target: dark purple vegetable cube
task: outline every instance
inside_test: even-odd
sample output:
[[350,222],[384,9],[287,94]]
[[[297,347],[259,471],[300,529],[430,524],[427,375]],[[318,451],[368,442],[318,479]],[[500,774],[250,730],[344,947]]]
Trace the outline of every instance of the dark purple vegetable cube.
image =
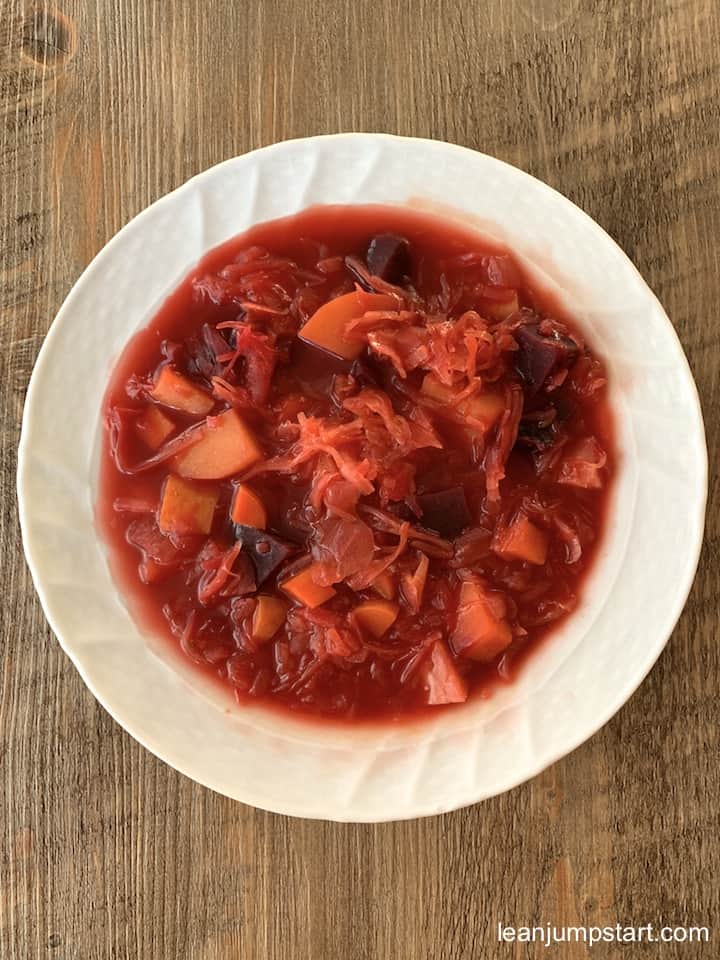
[[518,328],[514,334],[519,348],[515,356],[516,367],[527,384],[526,393],[528,397],[533,397],[541,388],[552,372],[560,365],[568,366],[576,356],[578,351],[577,345],[573,341],[558,334],[546,336],[541,333],[537,325],[526,325]]
[[218,357],[229,352],[231,348],[223,336],[211,324],[204,324],[199,336],[189,338],[184,345],[182,361],[180,365],[185,372],[192,376],[201,376],[208,380],[222,372],[223,364],[218,362]]
[[372,386],[379,386],[381,382],[377,371],[374,367],[370,358],[360,357],[354,361],[350,370],[350,374],[358,383],[361,387]]
[[416,498],[422,511],[421,521],[423,525],[444,537],[453,538],[462,532],[470,523],[472,519],[468,506],[464,490],[461,485],[441,491],[422,494]]
[[274,536],[266,531],[246,525],[234,524],[236,538],[242,543],[243,551],[251,560],[255,569],[258,586],[270,577],[287,559],[297,548],[293,545]]
[[366,260],[370,274],[392,283],[398,284],[410,271],[410,245],[406,239],[392,234],[381,234],[371,240],[367,251]]

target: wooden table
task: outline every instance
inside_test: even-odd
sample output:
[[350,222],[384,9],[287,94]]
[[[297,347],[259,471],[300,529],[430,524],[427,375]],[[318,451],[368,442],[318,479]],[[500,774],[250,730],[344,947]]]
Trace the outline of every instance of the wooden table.
[[720,7],[716,0],[398,0],[391,3],[296,0],[124,0],[59,0],[58,5],[5,0],[0,5],[0,259],[2,506],[0,638],[0,957],[4,960],[186,960],[467,960],[592,955],[582,944],[554,949],[497,944],[496,923],[683,923],[715,926],[710,945],[595,946],[592,960],[623,956],[716,957],[720,954],[718,799],[718,581],[720,569],[717,477],[712,478],[707,544],[692,596],[667,649],[641,689],[599,735],[530,783],[474,808],[435,819],[379,826],[335,825],[282,818],[233,803],[181,777],[136,744],[93,700],[46,625],[22,557],[14,496],[15,457],[24,392],[38,348],[60,303],[93,254],[136,212],[190,176],[223,159],[282,138],[342,130],[379,130],[445,139],[481,149],[529,170],[572,198],[619,241],[663,300],[687,351],[704,403],[712,464],[718,455],[720,302]]

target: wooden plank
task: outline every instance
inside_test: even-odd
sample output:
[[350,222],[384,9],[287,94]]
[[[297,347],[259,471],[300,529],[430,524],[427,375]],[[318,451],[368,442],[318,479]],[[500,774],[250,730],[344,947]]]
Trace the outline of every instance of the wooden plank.
[[[370,827],[296,821],[259,812],[216,796],[171,771],[138,746],[96,705],[47,629],[22,558],[14,500],[15,455],[24,391],[37,350],[60,302],[91,257],[120,226],[148,203],[214,162],[277,139],[350,129],[380,130],[453,140],[517,163],[577,201],[623,245],[665,303],[693,366],[706,412],[711,462],[718,457],[719,257],[720,8],[711,0],[544,1],[396,0],[394,4],[265,0],[254,4],[67,0],[61,5],[3,0],[0,10],[0,290],[1,357],[0,638],[0,956],[4,960],[121,958],[414,960],[544,956],[543,948],[496,946],[496,923],[718,923],[718,832],[718,480],[713,476],[705,556],[686,612],[658,666],[628,705],[589,743],[530,783],[481,806],[426,821]],[[664,946],[664,958],[718,955],[715,947]],[[591,956],[614,959],[617,947],[600,945]],[[584,947],[567,947],[564,957],[587,957]]]

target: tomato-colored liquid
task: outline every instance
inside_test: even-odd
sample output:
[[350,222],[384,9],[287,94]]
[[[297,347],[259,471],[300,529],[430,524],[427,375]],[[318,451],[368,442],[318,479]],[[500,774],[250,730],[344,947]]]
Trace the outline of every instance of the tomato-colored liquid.
[[[117,581],[142,627],[170,642],[233,691],[240,702],[259,701],[289,710],[346,720],[388,719],[441,709],[511,679],[523,658],[576,607],[602,535],[614,467],[612,416],[607,401],[603,367],[568,317],[531,285],[509,255],[467,231],[423,214],[383,207],[316,207],[290,218],[260,225],[210,252],[170,296],[147,327],[134,337],[116,364],[105,400],[105,414],[114,424],[103,444],[97,515]],[[178,462],[136,428],[137,419],[154,406],[170,420],[168,443],[185,430],[232,407],[263,451],[259,463],[230,476],[190,480],[195,489],[215,497],[210,530],[201,534],[157,529],[163,491]],[[405,257],[391,285],[405,291],[407,319],[377,323],[356,360],[340,359],[296,335],[322,305],[355,289],[354,261],[364,264],[370,240],[385,233],[406,239]],[[266,532],[287,547],[289,556],[259,585],[246,546],[231,554],[238,533],[229,516],[237,483],[245,482],[266,508]],[[268,462],[287,466],[298,447],[299,418],[327,424],[358,423],[358,439],[340,446],[340,459],[369,472],[371,489],[358,494],[327,451],[316,452],[290,470],[264,468]],[[332,583],[332,597],[310,610],[284,590],[289,571],[301,569],[305,557],[349,574]],[[491,598],[489,618],[502,647],[493,657],[458,625],[465,581]],[[152,385],[162,367],[171,367],[213,401],[209,414],[186,413],[153,399]],[[475,377],[439,367],[440,335],[427,347],[423,328],[463,317],[469,332],[456,349]],[[543,357],[523,345],[519,325],[537,334],[544,317],[561,321],[548,337],[566,352],[539,387],[528,367]],[[405,437],[421,428],[427,440],[400,456],[381,419],[352,405],[357,396],[385,395]],[[383,574],[385,597],[343,553],[343,536],[358,535],[359,551],[371,545],[364,567],[398,548],[402,528],[409,542]],[[510,406],[519,401],[518,423],[510,415],[467,427],[468,401],[456,400],[468,384]],[[286,618],[268,640],[252,636],[258,594],[283,600]],[[383,600],[397,608],[395,621],[377,637],[354,617],[360,603]],[[265,360],[253,354],[258,339],[237,357],[238,329],[224,324],[240,324],[264,339]],[[451,395],[437,394],[437,370],[452,382]],[[399,358],[384,348],[405,336]],[[506,318],[502,305],[512,295],[517,300]],[[335,492],[323,499],[322,486],[329,478]],[[158,464],[134,469],[159,453]]]

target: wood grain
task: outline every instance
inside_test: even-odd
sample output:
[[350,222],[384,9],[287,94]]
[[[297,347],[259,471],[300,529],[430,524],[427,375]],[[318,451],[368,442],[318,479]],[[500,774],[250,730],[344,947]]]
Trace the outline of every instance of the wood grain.
[[[543,957],[544,948],[496,944],[496,923],[700,923],[715,926],[711,944],[634,947],[631,955],[694,958],[719,956],[718,587],[720,580],[720,518],[717,472],[713,470],[706,546],[699,574],[684,615],[657,667],[626,707],[593,740],[528,784],[478,807],[426,821],[374,826],[330,825],[271,816],[218,797],[171,771],[132,741],[96,704],[48,631],[22,558],[14,495],[15,456],[24,392],[37,350],[62,299],[95,252],[136,212],[195,173],[222,159],[281,138],[344,130],[378,130],[448,139],[495,154],[539,176],[575,200],[622,244],[665,303],[694,369],[706,414],[711,463],[717,464],[720,435],[720,259],[716,253],[720,226],[720,7],[715,0],[395,0],[390,4],[343,0],[324,5],[306,0],[204,0],[61,0],[60,5],[0,0],[0,303],[2,495],[0,501],[0,952],[1,960],[186,960],[437,960]],[[599,944],[591,953],[598,960],[620,957],[622,948]],[[552,955],[586,959],[590,951],[568,945]]]

